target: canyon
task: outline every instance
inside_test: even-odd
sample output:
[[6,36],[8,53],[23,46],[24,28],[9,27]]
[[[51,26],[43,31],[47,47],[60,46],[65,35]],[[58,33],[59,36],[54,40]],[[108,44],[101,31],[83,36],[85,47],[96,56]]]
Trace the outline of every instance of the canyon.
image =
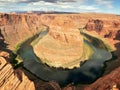
[[[120,73],[119,75],[120,69],[120,16],[109,14],[88,13],[72,14],[37,14],[33,13],[29,14],[25,13],[26,14],[8,14],[0,13],[0,90],[23,90],[21,89],[28,90],[48,90],[46,89],[53,90],[104,90],[108,90],[112,89],[116,84],[116,88],[120,88]],[[74,51],[72,50],[68,50],[67,52],[63,49],[64,50],[58,49],[59,50],[55,49],[60,53],[65,53],[64,55],[71,55],[75,54],[77,56],[81,54],[79,53],[83,52],[81,48],[80,48],[76,48],[79,44],[82,48],[82,38],[79,33],[79,30],[84,29],[91,34],[101,38],[109,44],[113,49],[112,51],[115,57],[118,57],[113,60],[106,62],[106,67],[104,72],[103,75],[94,82],[90,84],[84,85],[81,84],[77,86],[73,85],[75,84],[70,84],[64,87],[59,87],[61,86],[57,83],[53,81],[46,82],[41,80],[37,77],[29,72],[29,71],[22,67],[20,67],[16,69],[14,67],[11,63],[11,58],[12,54],[16,48],[16,47],[19,43],[24,41],[28,39],[30,37],[44,30],[45,29],[49,29],[49,35],[45,40],[47,39],[54,40],[50,42],[54,44],[57,49],[60,46],[59,43],[62,45],[64,44],[64,48],[68,47],[66,46],[70,46],[75,47]],[[46,48],[38,43],[34,49],[37,53],[38,53],[37,49],[46,50],[46,52],[51,59],[51,60],[54,59],[54,51],[50,52],[49,49],[47,52]],[[52,38],[54,39],[50,39],[50,36],[54,37]],[[48,42],[43,42],[45,43],[49,43],[50,41]],[[73,51],[74,52],[72,53],[69,51]],[[69,57],[72,58],[77,58],[75,57]],[[62,58],[58,58],[59,60]]]

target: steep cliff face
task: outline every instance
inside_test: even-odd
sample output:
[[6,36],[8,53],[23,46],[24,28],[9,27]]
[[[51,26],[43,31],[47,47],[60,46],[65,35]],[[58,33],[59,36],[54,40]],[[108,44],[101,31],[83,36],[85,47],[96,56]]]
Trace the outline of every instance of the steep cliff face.
[[[84,28],[90,32],[94,33],[92,34],[97,34],[106,39],[115,49],[114,53],[119,57],[120,55],[120,16],[101,14],[89,14],[85,13],[87,14],[44,14],[40,15],[34,14],[20,14],[22,15],[14,14],[0,14],[0,50],[8,44],[8,46],[7,46],[10,50],[14,50],[15,45],[22,41],[38,32],[39,32],[47,27],[49,27],[49,35],[50,35],[55,39],[62,42],[71,43],[73,38],[78,38],[77,35],[79,34],[72,35],[70,35],[74,33],[74,30],[78,30],[78,28]],[[6,57],[8,56],[8,55],[2,51],[0,51],[0,90],[24,90],[36,90],[47,90],[48,88],[51,90],[61,90],[59,85],[53,82],[44,83],[38,82],[41,80],[34,81],[34,79],[29,80],[28,76],[20,69],[14,70],[10,63],[9,64]],[[113,84],[116,84],[119,89],[120,87],[120,79],[119,81],[120,76],[119,74],[120,70],[119,65],[120,67],[120,59],[118,58],[117,60],[109,62],[105,72],[104,76],[102,77],[92,84],[86,87],[78,89],[76,87],[76,90],[108,90],[112,88]],[[65,90],[75,90],[75,87],[72,85],[68,86],[63,89]],[[64,39],[66,35],[68,40]],[[110,71],[115,70],[112,72]],[[16,72],[17,74],[14,73]],[[18,77],[21,76],[23,77]]]
[[87,30],[91,31],[95,31],[101,35],[106,38],[113,38],[111,39],[115,38],[116,35],[118,30],[120,29],[120,19],[119,18],[117,19],[95,19],[89,20],[87,24],[86,24],[84,28]]
[[44,27],[41,23],[39,19],[40,18],[35,15],[30,16],[32,15],[25,15],[9,14],[0,14],[0,30],[2,35],[3,35],[6,42],[7,43],[8,43],[10,48],[13,49],[15,45],[29,37],[36,33],[42,31],[40,30],[44,28]]

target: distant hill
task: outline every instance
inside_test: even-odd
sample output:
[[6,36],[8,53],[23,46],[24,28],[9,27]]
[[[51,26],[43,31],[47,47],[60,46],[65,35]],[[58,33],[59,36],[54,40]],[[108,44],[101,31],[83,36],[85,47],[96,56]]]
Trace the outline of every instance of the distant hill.
[[[76,12],[65,12],[53,11],[16,11],[17,14],[30,13],[43,14],[79,14]],[[12,12],[11,11],[11,13],[12,13]]]

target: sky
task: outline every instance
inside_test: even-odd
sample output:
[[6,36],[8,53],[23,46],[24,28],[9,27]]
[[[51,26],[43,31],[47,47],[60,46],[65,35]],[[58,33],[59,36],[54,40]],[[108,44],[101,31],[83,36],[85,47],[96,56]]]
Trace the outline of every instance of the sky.
[[32,11],[50,11],[67,12],[80,12],[78,13],[85,12],[89,12],[104,13],[119,14],[120,16],[120,0],[0,0],[0,12],[14,12],[29,11],[27,12]]

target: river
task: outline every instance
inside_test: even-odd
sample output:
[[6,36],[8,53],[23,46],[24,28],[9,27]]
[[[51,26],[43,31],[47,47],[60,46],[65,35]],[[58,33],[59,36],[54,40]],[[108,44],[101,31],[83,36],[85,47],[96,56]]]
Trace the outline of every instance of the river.
[[[71,83],[79,84],[90,83],[94,81],[101,76],[102,72],[103,72],[104,62],[111,59],[112,58],[112,54],[109,52],[107,50],[96,47],[92,44],[86,40],[84,38],[84,43],[86,43],[91,49],[92,47],[93,52],[94,52],[92,56],[91,56],[89,60],[88,60],[78,68],[70,69],[60,69],[49,67],[48,65],[41,63],[39,59],[35,54],[33,50],[33,48],[31,44],[34,39],[32,39],[27,40],[20,48],[18,51],[18,55],[20,56],[23,61],[23,66],[32,73],[41,79],[45,81],[55,81],[59,83],[59,84],[63,86],[68,84]],[[36,38],[35,39],[40,38],[42,38],[47,34],[45,30],[44,32],[40,33],[40,35]]]

